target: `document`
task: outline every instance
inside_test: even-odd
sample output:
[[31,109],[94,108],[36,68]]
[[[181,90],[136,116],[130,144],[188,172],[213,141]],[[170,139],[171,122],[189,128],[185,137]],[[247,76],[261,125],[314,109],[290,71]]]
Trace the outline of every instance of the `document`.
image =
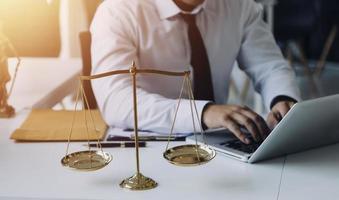
[[70,135],[70,140],[75,141],[95,140],[100,139],[100,140],[104,139],[106,133],[107,127],[98,110],[91,110],[91,114],[89,110],[83,111],[64,111],[66,110],[57,111],[49,109],[38,109],[32,111],[22,125],[12,133],[11,138],[12,139],[20,141],[67,141]]

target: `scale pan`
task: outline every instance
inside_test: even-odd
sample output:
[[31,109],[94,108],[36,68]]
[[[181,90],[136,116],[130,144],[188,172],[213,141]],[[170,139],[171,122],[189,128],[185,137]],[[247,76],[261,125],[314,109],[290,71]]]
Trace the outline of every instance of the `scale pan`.
[[92,150],[90,151],[84,151],[76,152],[69,154],[62,158],[61,162],[63,166],[68,167],[72,169],[83,171],[92,171],[100,169],[104,167],[110,163],[112,159],[112,157],[109,153],[100,151],[96,151]]
[[163,153],[164,158],[174,165],[183,166],[195,166],[204,164],[208,162],[214,158],[216,154],[215,150],[214,150],[210,148],[206,145],[183,145],[181,146],[174,147],[170,149],[169,149]]

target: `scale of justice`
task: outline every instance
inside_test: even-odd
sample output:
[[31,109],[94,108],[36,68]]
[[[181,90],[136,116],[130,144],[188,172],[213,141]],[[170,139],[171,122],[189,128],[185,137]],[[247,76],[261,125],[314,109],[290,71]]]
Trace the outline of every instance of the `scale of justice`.
[[[132,190],[146,190],[154,188],[157,186],[157,182],[150,178],[143,175],[140,171],[138,137],[138,123],[137,100],[136,90],[137,90],[136,76],[139,74],[153,74],[169,76],[179,76],[183,77],[183,82],[178,100],[165,151],[162,156],[172,164],[179,166],[197,166],[207,163],[215,157],[216,152],[207,145],[205,141],[204,132],[201,126],[200,120],[194,99],[191,81],[189,77],[190,71],[177,72],[165,71],[150,69],[138,69],[136,68],[134,61],[128,70],[117,70],[90,76],[80,76],[79,80],[79,84],[74,111],[72,125],[70,130],[66,152],[66,154],[61,161],[62,165],[69,168],[81,171],[92,171],[100,169],[108,165],[112,160],[112,156],[108,153],[103,151],[98,136],[97,145],[97,150],[91,150],[91,148],[88,144],[88,150],[84,151],[69,153],[70,140],[71,140],[77,107],[80,97],[83,104],[82,108],[85,116],[85,123],[87,131],[87,136],[89,136],[89,130],[88,121],[91,121],[95,130],[97,130],[94,122],[93,115],[90,109],[84,110],[86,104],[88,108],[88,102],[83,85],[83,81],[89,81],[95,79],[122,74],[130,74],[132,79],[133,93],[134,119],[134,125],[136,161],[136,174],[123,180],[120,184],[121,188],[126,188]],[[172,137],[178,110],[185,91],[188,96],[190,104],[190,109],[192,117],[192,123],[194,128],[195,144],[188,144],[169,148],[170,138]],[[197,132],[195,129],[195,122],[194,115],[196,115],[204,143],[198,145],[197,140]],[[89,111],[89,115],[85,113]],[[89,143],[89,138],[87,142]]]

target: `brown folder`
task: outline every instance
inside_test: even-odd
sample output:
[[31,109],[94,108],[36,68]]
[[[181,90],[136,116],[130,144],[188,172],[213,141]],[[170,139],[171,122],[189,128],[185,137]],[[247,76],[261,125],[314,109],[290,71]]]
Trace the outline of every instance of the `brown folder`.
[[[73,141],[98,140],[96,139],[103,140],[107,129],[107,126],[101,116],[100,112],[97,110],[91,110],[92,118],[89,110],[83,111],[57,111],[49,109],[39,109],[37,110],[33,110],[22,125],[12,133],[11,138],[18,141],[67,141],[70,135],[70,132],[72,132],[70,140]],[[75,115],[75,119],[73,125],[72,131],[71,130],[73,118]]]

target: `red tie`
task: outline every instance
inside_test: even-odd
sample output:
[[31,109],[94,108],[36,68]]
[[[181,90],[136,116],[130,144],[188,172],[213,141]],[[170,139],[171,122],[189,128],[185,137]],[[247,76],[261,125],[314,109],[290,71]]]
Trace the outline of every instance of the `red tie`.
[[214,101],[213,85],[212,84],[210,67],[208,58],[205,46],[201,35],[196,23],[195,19],[195,15],[187,14],[181,14],[181,15],[188,26],[188,33],[191,50],[191,64],[194,70],[194,93],[195,99],[200,100],[207,100]]

